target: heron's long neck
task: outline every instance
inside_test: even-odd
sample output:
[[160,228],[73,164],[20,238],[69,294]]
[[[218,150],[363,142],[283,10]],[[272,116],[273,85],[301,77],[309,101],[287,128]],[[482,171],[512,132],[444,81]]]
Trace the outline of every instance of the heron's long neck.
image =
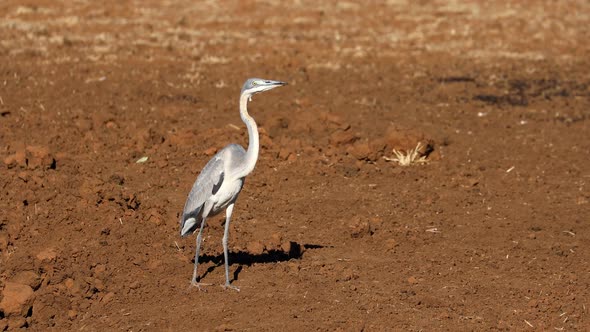
[[236,176],[240,178],[246,176],[253,171],[257,161],[259,153],[259,136],[257,126],[253,118],[248,114],[247,107],[249,96],[243,94],[240,99],[240,114],[242,121],[246,124],[248,132],[249,140],[248,148],[247,149],[244,162],[236,172]]

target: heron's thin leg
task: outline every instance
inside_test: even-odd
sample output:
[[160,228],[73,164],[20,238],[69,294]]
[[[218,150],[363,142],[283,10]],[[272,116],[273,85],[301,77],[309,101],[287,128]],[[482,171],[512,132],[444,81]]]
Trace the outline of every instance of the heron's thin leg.
[[198,287],[200,290],[200,287],[201,283],[198,283],[197,280],[198,275],[197,273],[198,261],[200,252],[200,248],[202,240],[202,234],[206,221],[205,217],[201,224],[198,235],[196,239],[196,248],[195,259],[193,275],[191,282],[191,285]]
[[225,267],[225,273],[226,281],[224,287],[227,288],[231,288],[235,290],[239,291],[238,287],[230,285],[229,274],[228,250],[228,242],[229,228],[231,216],[233,211],[234,203],[231,203],[226,210],[226,218],[224,234],[222,241],[224,251]]

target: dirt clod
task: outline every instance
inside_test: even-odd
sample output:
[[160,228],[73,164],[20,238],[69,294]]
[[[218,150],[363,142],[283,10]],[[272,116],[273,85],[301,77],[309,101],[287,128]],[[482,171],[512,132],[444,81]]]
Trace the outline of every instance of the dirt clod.
[[260,241],[250,241],[252,242],[248,243],[246,248],[249,253],[255,255],[259,255],[263,253],[265,249],[265,248],[264,244]]
[[39,261],[52,261],[56,259],[58,255],[55,249],[53,248],[47,248],[37,254],[36,257]]
[[7,248],[8,250],[9,241],[8,236],[5,234],[0,234],[0,252],[6,252]]
[[357,238],[362,237],[366,235],[370,235],[372,233],[369,221],[361,217],[353,217],[349,224],[350,232],[350,233],[353,238]]
[[30,286],[14,282],[6,282],[2,294],[2,300],[0,303],[0,308],[6,317],[25,317],[32,306],[34,298],[34,291]]
[[204,152],[205,155],[208,156],[212,156],[217,152],[217,148],[213,147],[206,149]]
[[368,141],[357,141],[351,146],[347,149],[348,152],[353,155],[356,159],[361,160],[375,160],[376,156],[371,149]]
[[26,327],[27,326],[27,322],[25,318],[26,317],[17,316],[13,316],[15,317],[10,317],[8,320],[7,327],[8,331]]
[[115,296],[114,292],[109,292],[102,298],[101,303],[106,304],[113,300],[113,299]]
[[396,248],[400,244],[394,239],[387,239],[385,242],[385,247],[386,251],[390,251]]
[[19,284],[27,285],[33,289],[34,290],[38,288],[41,284],[41,278],[38,274],[33,271],[21,271],[12,278],[12,281]]
[[28,153],[28,168],[33,169],[41,167],[46,168],[50,168],[54,164],[55,160],[50,154],[49,148],[44,146],[35,146],[31,145],[26,147],[27,155]]
[[338,130],[331,134],[330,139],[330,143],[337,146],[342,145],[348,145],[353,143],[359,139],[359,137],[350,130]]
[[8,156],[3,159],[4,164],[9,168],[16,167],[14,166],[22,167],[26,167],[27,163],[26,160],[26,156],[23,150],[14,154]]

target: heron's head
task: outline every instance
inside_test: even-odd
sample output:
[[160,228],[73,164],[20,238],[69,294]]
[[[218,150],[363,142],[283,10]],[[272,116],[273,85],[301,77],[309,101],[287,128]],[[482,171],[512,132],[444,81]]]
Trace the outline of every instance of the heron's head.
[[270,90],[274,88],[286,85],[287,83],[279,81],[270,80],[255,78],[249,78],[245,83],[242,89],[241,94],[251,96],[258,93]]

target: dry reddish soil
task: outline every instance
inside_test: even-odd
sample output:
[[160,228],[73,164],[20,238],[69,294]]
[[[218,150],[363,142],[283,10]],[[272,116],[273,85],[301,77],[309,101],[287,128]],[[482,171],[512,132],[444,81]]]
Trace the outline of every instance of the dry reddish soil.
[[[0,10],[0,329],[101,331],[224,330],[274,331],[345,330],[462,331],[489,330],[582,331],[590,329],[590,165],[590,1],[418,1],[348,2],[326,1],[94,1],[4,0]],[[261,128],[261,154],[255,171],[249,176],[234,211],[230,237],[231,282],[242,291],[223,290],[222,216],[210,220],[204,236],[201,276],[207,292],[189,288],[195,244],[194,237],[180,239],[178,220],[188,193],[199,171],[216,151],[232,141],[247,146],[248,136],[238,114],[238,94],[245,79],[252,76],[289,81],[289,85],[254,97],[249,109]],[[404,167],[383,158],[420,143],[427,163]]]

